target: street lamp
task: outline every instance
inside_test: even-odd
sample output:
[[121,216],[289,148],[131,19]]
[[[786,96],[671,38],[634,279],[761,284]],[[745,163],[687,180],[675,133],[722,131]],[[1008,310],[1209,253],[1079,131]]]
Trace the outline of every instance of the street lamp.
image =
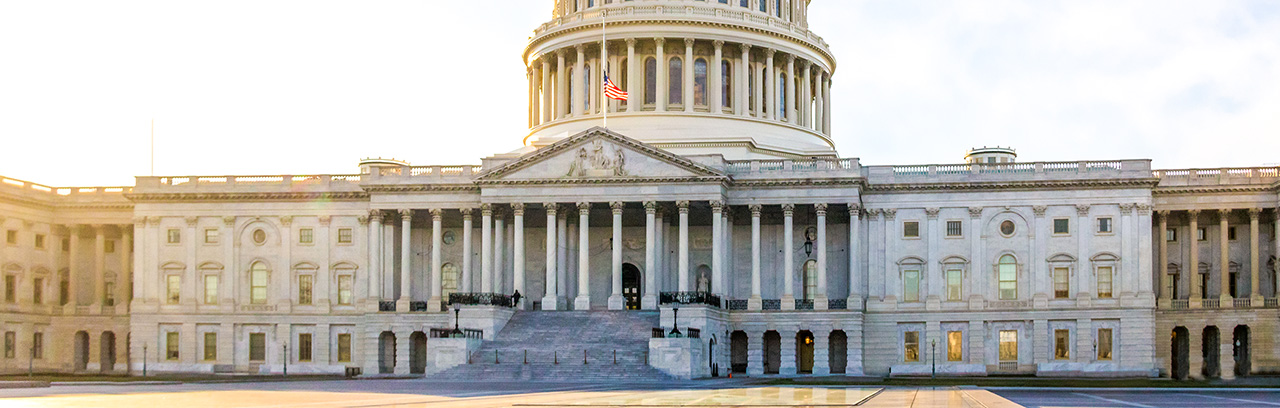
[[283,376],[287,376],[288,372],[287,371],[289,356],[287,343],[282,343],[283,355],[282,353],[283,365]]
[[147,356],[148,344],[144,343],[143,370],[143,377],[147,376],[147,362],[148,358]]
[[673,308],[673,329],[669,333],[669,337],[681,337],[682,333],[678,329],[678,308]]
[[450,333],[450,337],[459,338],[463,337],[463,333],[460,329],[460,308],[455,307],[455,326],[454,330]]
[[931,341],[931,378],[936,378],[936,338]]

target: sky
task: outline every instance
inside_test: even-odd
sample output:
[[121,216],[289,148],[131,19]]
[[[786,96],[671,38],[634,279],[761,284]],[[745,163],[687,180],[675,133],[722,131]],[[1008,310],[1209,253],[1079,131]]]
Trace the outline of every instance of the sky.
[[[521,53],[535,27],[550,18],[553,0],[415,1],[251,0],[147,1],[0,0],[0,175],[56,186],[133,185],[133,177],[151,174],[151,126],[154,119],[155,175],[351,174],[364,157],[393,157],[417,164],[478,164],[480,158],[517,149],[527,132],[527,85]],[[1280,0],[815,0],[810,7],[811,28],[826,39],[839,61],[833,82],[833,136],[841,157],[860,157],[864,165],[959,163],[970,147],[1014,146],[1023,162],[1150,158],[1157,168],[1280,166]]]

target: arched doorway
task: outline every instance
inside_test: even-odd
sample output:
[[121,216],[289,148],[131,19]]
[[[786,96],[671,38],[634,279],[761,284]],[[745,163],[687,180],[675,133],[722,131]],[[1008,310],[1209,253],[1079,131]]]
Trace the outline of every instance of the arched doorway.
[[1241,325],[1234,328],[1233,339],[1233,354],[1235,361],[1235,374],[1237,377],[1248,376],[1251,371],[1250,327],[1246,325]]
[[763,339],[764,371],[765,374],[779,374],[781,354],[780,353],[780,347],[781,339],[780,334],[776,331],[771,330],[764,333]]
[[87,332],[83,331],[77,331],[74,336],[74,371],[86,371],[89,354],[89,336]]
[[1171,334],[1171,363],[1170,374],[1171,378],[1181,380],[1186,379],[1189,374],[1189,331],[1184,327],[1179,326],[1174,329]]
[[796,344],[796,361],[797,373],[802,374],[812,374],[814,361],[814,344],[815,340],[813,335],[810,331],[804,330],[797,333],[795,338]]
[[748,365],[748,354],[749,338],[744,331],[734,331],[731,335],[731,351],[731,369],[733,373],[746,373]]
[[715,335],[713,334],[710,338],[708,344],[708,361],[710,372],[713,377],[719,377],[719,372],[718,365],[716,361],[715,347],[717,342]]
[[110,372],[114,370],[116,360],[115,345],[115,337],[114,333],[110,331],[105,331],[100,338],[100,372]]
[[847,350],[847,336],[845,332],[841,330],[836,330],[831,332],[828,339],[829,344],[828,349],[829,365],[831,374],[842,374],[846,373],[848,357]]
[[410,365],[410,372],[414,374],[424,374],[427,362],[427,337],[425,333],[418,331],[412,334],[410,338],[410,354],[411,358]]
[[394,333],[387,331],[383,331],[379,338],[379,372],[382,374],[390,374],[394,372],[396,356],[396,339]]
[[1203,331],[1202,351],[1203,360],[1202,375],[1206,378],[1217,378],[1221,376],[1220,353],[1220,330],[1215,326],[1208,326]]
[[640,270],[634,265],[630,263],[624,263],[622,270],[622,287],[625,304],[627,310],[638,310],[641,308],[642,278]]

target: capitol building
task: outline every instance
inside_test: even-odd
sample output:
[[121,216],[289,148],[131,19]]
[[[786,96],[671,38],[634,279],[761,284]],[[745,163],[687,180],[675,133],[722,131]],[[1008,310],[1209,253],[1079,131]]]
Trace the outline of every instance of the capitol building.
[[[836,57],[808,23],[809,0],[556,0],[550,20],[536,28],[522,56],[527,68],[528,128],[519,149],[479,159],[479,165],[423,165],[382,158],[363,159],[351,174],[311,175],[137,177],[134,186],[60,188],[0,176],[0,331],[4,335],[0,373],[317,373],[462,379],[629,379],[752,376],[978,376],[1231,378],[1280,372],[1276,255],[1280,252],[1280,168],[1154,169],[1150,160],[1044,162],[1021,160],[1014,148],[984,147],[958,153],[954,163],[869,166],[837,153],[831,126]],[[604,65],[629,100],[606,99],[602,87]]]

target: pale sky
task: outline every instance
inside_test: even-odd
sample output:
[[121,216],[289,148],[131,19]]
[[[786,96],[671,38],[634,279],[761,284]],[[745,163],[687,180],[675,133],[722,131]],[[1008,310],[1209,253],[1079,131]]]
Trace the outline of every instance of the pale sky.
[[[72,1],[50,0],[0,0],[0,175],[57,186],[133,185],[133,177],[149,175],[149,122],[155,118],[156,175],[185,175],[354,173],[360,157],[396,157],[417,164],[478,164],[481,157],[517,149],[526,133],[527,81],[520,54],[534,28],[549,18],[553,0],[490,0],[483,2],[430,0]],[[1014,145],[1023,161],[1150,158],[1158,168],[1255,166],[1280,163],[1280,0],[1128,0],[815,0],[810,26],[830,43],[839,62],[834,81],[834,138],[841,156],[861,158],[866,165],[957,163],[969,147]]]

